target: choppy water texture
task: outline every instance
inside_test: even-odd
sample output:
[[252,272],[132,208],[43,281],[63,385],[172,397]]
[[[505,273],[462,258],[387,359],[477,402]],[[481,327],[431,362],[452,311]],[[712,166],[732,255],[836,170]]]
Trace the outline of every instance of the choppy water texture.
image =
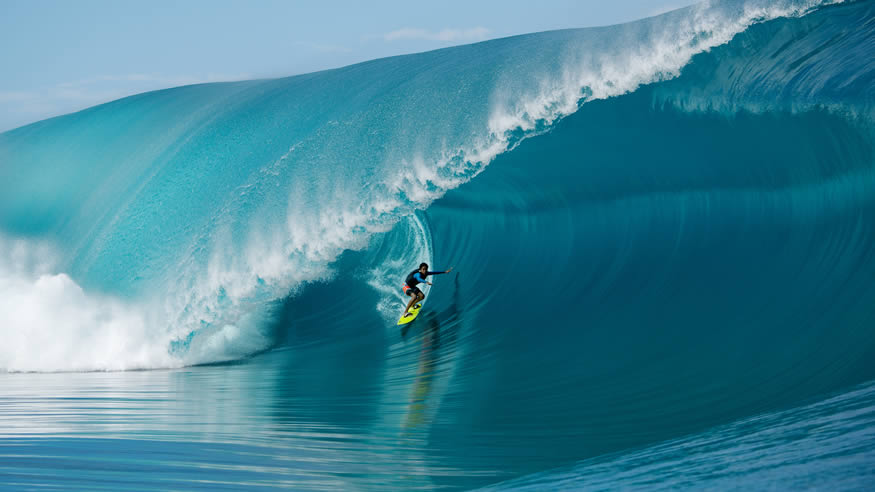
[[[866,488],[875,467],[875,248],[875,2],[715,1],[621,26],[530,34],[282,79],[191,86],[139,95],[0,134],[0,487],[101,489],[294,487],[302,489],[578,488]],[[422,261],[454,273],[436,277],[420,318],[403,330],[394,325],[403,305],[402,278]]]

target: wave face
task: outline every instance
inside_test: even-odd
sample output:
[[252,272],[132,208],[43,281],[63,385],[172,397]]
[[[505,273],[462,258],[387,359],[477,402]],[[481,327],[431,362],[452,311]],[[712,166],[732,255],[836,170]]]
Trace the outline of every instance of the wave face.
[[[303,356],[319,341],[351,332],[394,337],[404,275],[421,261],[460,272],[451,279],[437,277],[422,322],[432,332],[452,333],[452,344],[424,343],[423,356],[406,367],[390,345],[369,353],[383,365],[360,376],[375,391],[359,418],[417,434],[428,459],[466,474],[435,473],[434,482],[469,487],[668,439],[833,394],[875,377],[875,233],[874,10],[872,2],[727,2],[703,4],[621,26],[541,33],[371,62],[285,79],[191,86],[143,94],[0,134],[0,311],[3,323],[0,369],[11,372],[161,368],[235,360],[280,347]],[[417,404],[403,418],[388,409],[412,393]],[[412,374],[402,385],[391,374]]]

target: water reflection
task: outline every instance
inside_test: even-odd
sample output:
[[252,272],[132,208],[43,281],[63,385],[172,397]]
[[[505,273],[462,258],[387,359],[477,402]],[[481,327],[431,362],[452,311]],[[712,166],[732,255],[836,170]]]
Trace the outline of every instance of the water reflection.
[[420,353],[416,379],[408,408],[408,412],[403,425],[404,429],[403,436],[410,438],[417,429],[421,429],[427,424],[426,417],[429,396],[432,389],[432,382],[435,370],[435,363],[440,342],[440,324],[436,315],[431,315],[426,320],[427,324],[423,331],[421,342],[422,346]]

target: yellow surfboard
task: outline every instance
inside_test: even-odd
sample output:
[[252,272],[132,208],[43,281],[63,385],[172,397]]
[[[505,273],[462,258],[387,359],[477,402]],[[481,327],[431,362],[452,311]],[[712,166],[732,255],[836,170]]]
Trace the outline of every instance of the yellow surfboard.
[[401,318],[398,321],[397,325],[403,325],[408,323],[414,320],[417,316],[422,307],[422,303],[417,303],[412,307],[408,313],[403,314]]

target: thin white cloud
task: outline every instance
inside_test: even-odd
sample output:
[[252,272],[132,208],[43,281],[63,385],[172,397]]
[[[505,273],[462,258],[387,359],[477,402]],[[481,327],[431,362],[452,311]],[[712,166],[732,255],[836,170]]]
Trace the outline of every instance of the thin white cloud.
[[420,40],[450,42],[476,41],[486,39],[491,30],[483,27],[479,27],[464,29],[452,29],[448,28],[437,31],[432,31],[425,29],[406,27],[385,34],[382,36],[385,41],[412,40]]

